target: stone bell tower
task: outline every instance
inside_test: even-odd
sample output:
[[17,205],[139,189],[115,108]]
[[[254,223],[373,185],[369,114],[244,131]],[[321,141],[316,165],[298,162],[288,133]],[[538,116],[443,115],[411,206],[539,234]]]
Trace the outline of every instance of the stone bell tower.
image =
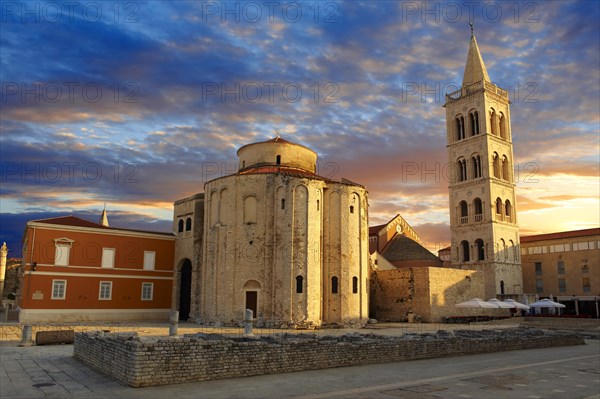
[[484,270],[486,300],[500,294],[522,294],[522,282],[513,162],[512,136],[508,93],[491,82],[478,47],[472,28],[471,39],[461,89],[446,95],[447,144],[450,169],[449,195],[451,238],[451,262],[454,267]]

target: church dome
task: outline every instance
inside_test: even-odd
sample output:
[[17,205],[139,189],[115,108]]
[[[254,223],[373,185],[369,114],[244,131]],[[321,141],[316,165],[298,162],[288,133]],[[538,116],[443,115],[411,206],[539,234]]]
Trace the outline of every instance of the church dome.
[[312,150],[304,146],[283,139],[278,136],[276,138],[262,142],[248,144],[240,148],[237,152],[239,160],[239,171],[250,172],[254,169],[258,171],[263,170],[269,170],[276,171],[277,168],[302,170],[313,174],[316,173],[316,168],[317,154]]

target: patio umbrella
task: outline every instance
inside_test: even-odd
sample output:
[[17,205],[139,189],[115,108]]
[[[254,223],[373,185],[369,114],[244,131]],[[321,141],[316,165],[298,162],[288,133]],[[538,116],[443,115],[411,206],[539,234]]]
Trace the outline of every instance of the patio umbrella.
[[487,308],[491,309],[492,308],[496,309],[500,307],[498,305],[487,302],[479,298],[474,298],[470,300],[465,302],[459,303],[455,305],[456,307],[467,308]]
[[512,299],[507,299],[503,301],[504,303],[511,304],[512,307],[519,309],[529,310],[530,308],[530,306],[523,304]]
[[530,307],[535,308],[565,308],[566,306],[560,303],[552,301],[549,299],[542,299],[542,300],[529,304]]
[[486,302],[491,303],[497,305],[498,308],[515,308],[515,306],[501,301],[496,298],[493,298],[489,300]]

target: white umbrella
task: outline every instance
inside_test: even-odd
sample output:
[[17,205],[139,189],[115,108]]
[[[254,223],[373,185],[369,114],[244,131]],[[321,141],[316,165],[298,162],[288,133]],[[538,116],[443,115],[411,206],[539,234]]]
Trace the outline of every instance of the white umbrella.
[[456,307],[467,308],[492,308],[496,309],[500,307],[499,306],[485,301],[479,298],[474,298],[470,300],[465,302],[459,303],[455,305]]
[[549,299],[542,299],[542,300],[529,304],[530,307],[535,308],[565,308],[566,306],[560,303],[552,301]]
[[507,299],[502,302],[512,305],[510,306],[519,309],[529,310],[530,308],[530,306],[523,304],[512,299]]
[[492,298],[487,301],[489,303],[494,304],[499,308],[515,308],[515,306],[501,301],[496,298]]

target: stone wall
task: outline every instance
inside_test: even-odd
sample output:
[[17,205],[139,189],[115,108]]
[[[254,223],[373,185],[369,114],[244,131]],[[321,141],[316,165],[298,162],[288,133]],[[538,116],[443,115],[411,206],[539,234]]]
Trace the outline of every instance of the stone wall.
[[510,315],[506,309],[484,309],[456,308],[455,304],[466,301],[476,297],[487,300],[484,290],[484,274],[480,271],[433,267],[416,267],[390,270],[376,270],[371,278],[371,299],[373,303],[374,317],[379,320],[386,321],[406,321],[407,312],[411,312],[420,317],[426,322],[442,322],[444,317],[455,316],[505,316]]
[[150,340],[142,340],[134,334],[75,333],[74,357],[92,368],[109,375],[123,383],[135,387],[151,386],[279,373],[420,359],[502,351],[584,344],[584,339],[576,334],[544,332],[538,329],[516,329],[477,331],[456,331],[452,333],[441,331],[435,334],[407,334],[400,337],[354,334],[342,336],[287,335],[269,336],[258,339],[241,338],[233,339],[210,335],[182,338],[175,337]]

